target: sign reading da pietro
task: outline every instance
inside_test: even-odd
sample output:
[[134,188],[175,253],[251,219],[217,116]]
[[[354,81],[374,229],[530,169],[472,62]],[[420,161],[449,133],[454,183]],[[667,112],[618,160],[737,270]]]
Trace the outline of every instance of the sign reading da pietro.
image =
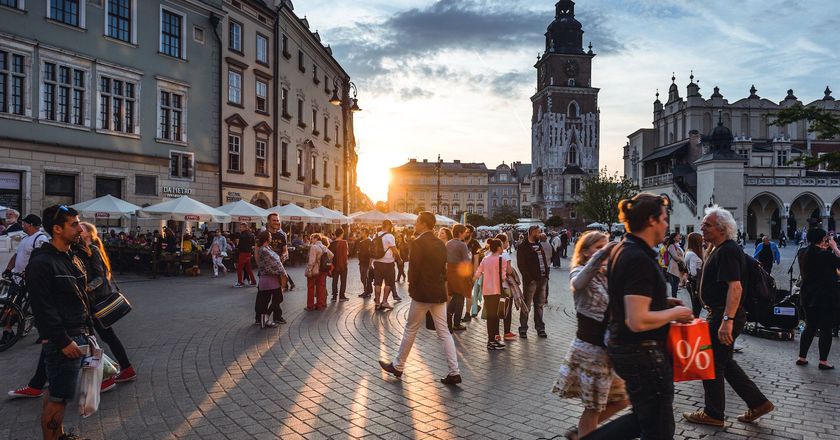
[[163,195],[167,197],[178,197],[184,195],[191,195],[194,193],[192,188],[187,187],[167,186],[163,186],[162,191]]

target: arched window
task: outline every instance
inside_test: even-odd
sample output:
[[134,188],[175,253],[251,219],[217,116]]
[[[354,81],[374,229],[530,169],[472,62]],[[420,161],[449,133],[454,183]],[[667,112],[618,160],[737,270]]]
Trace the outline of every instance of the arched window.
[[578,118],[580,115],[580,110],[578,105],[575,101],[571,101],[568,106],[567,111],[567,116],[570,118]]
[[706,135],[711,134],[712,128],[712,120],[711,113],[707,112],[705,112],[703,118],[703,134]]
[[578,164],[576,146],[572,145],[569,150],[568,155],[567,165],[576,165]]

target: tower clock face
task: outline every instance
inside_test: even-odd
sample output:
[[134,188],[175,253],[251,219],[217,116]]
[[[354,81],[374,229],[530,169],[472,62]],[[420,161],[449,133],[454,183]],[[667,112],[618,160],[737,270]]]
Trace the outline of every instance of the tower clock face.
[[574,78],[578,75],[579,71],[579,66],[576,60],[570,60],[566,62],[564,70],[566,74],[569,78]]

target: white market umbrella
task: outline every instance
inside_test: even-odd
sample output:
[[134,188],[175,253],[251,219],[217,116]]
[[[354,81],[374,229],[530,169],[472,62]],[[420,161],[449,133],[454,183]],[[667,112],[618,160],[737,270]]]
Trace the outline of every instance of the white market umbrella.
[[140,212],[148,216],[166,220],[226,223],[231,222],[231,216],[217,209],[195,200],[187,196],[180,196],[180,197],[143,208]]
[[454,220],[448,217],[438,214],[435,215],[435,216],[437,224],[443,226],[451,226],[456,224],[457,222]]
[[70,206],[74,209],[83,217],[102,219],[111,219],[125,217],[135,213],[142,208],[108,194],[104,196]]
[[231,216],[232,221],[251,223],[267,223],[267,217],[271,212],[258,206],[254,205],[243,200],[239,200],[222,206],[217,208],[220,211],[230,216]]
[[353,220],[337,211],[321,206],[317,207],[310,210],[316,213],[322,215],[324,218],[323,222],[329,224],[351,224]]
[[392,211],[386,214],[386,215],[394,224],[399,225],[410,225],[414,223],[417,216],[413,214]]
[[386,214],[381,212],[377,210],[373,210],[369,211],[362,211],[351,214],[350,216],[353,220],[354,223],[361,223],[374,224],[381,223],[385,220],[390,220]]
[[276,206],[269,209],[268,211],[277,212],[280,216],[282,220],[294,222],[319,223],[325,218],[321,215],[291,203],[283,206]]

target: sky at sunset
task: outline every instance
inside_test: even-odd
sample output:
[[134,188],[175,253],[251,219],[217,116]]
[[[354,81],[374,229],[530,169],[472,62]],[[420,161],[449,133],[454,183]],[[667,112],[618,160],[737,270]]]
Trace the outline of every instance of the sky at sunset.
[[[312,31],[317,30],[358,87],[361,112],[356,114],[355,128],[359,151],[359,185],[374,201],[386,199],[389,169],[413,158],[476,161],[493,168],[502,162],[530,162],[530,97],[535,91],[536,74],[533,64],[544,48],[544,32],[554,17],[554,1],[422,0],[295,0],[295,13],[307,17]],[[666,98],[673,71],[683,97],[691,69],[706,99],[716,84],[729,102],[748,96],[750,85],[755,84],[759,96],[781,102],[789,88],[805,103],[821,98],[826,85],[834,87],[840,98],[840,81],[835,81],[840,63],[840,21],[835,0],[706,0],[577,0],[575,14],[584,27],[584,42],[592,42],[595,54],[592,85],[600,88],[601,164],[614,172],[622,169],[621,149],[629,133],[652,124],[652,104],[657,87]]]

